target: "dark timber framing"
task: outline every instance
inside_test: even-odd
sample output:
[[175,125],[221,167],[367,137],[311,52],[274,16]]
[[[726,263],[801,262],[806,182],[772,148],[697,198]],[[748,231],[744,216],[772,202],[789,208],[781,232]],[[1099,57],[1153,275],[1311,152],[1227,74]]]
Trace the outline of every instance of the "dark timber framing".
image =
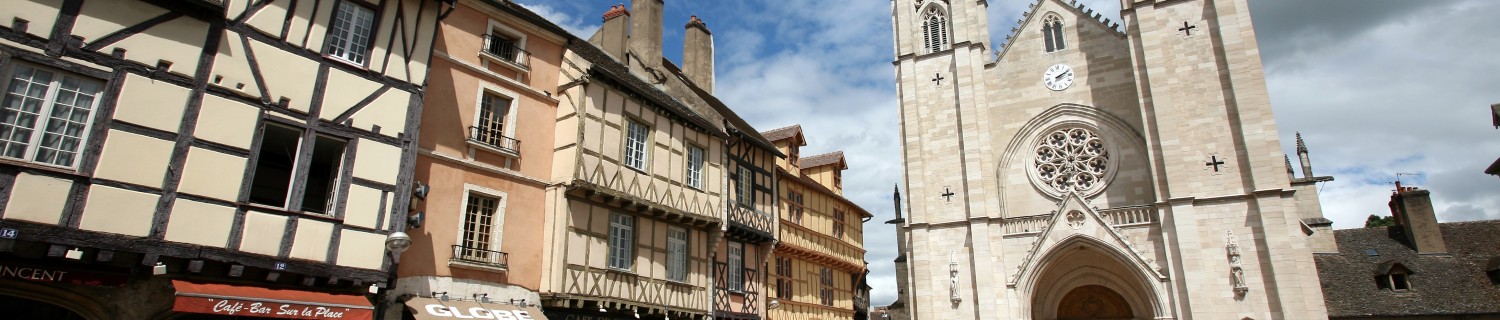
[[[430,59],[439,23],[422,15],[439,13],[448,2],[428,0],[381,0],[373,7],[376,17],[367,60],[362,67],[336,61],[310,47],[324,48],[322,43],[309,43],[314,27],[308,26],[300,43],[286,42],[290,24],[284,25],[280,35],[264,35],[246,25],[247,18],[276,1],[290,6],[284,22],[291,20],[299,2],[313,2],[312,21],[329,18],[318,16],[318,7],[337,0],[257,0],[238,17],[223,18],[225,8],[194,1],[140,0],[137,5],[163,7],[167,12],[88,41],[71,33],[86,1],[121,1],[117,0],[64,0],[48,37],[29,34],[24,19],[0,27],[0,72],[7,77],[12,66],[24,62],[100,80],[103,86],[84,145],[80,146],[76,170],[38,165],[23,160],[0,159],[0,218],[4,217],[16,180],[21,172],[72,181],[57,225],[0,220],[0,227],[19,230],[17,240],[141,254],[141,265],[151,265],[163,259],[205,259],[299,275],[305,278],[326,277],[332,282],[385,284],[392,261],[383,257],[380,270],[335,266],[342,235],[348,230],[380,234],[403,230],[409,198],[395,195],[409,194],[414,174],[417,132],[425,84],[412,82],[423,70],[409,70],[413,59]],[[287,205],[281,209],[248,203],[265,124],[270,120],[285,120],[272,114],[301,119],[300,123],[277,121],[303,130],[302,156],[310,155],[316,136],[323,135],[348,140],[339,170],[336,198],[327,215],[308,215],[297,209],[305,188],[306,166],[297,166]],[[95,172],[110,132],[115,130],[173,142],[168,165],[160,188],[95,177]],[[162,60],[153,65],[126,59],[126,50],[117,48],[106,54],[99,50],[178,19],[195,19],[208,23],[193,75],[169,71],[172,63]],[[78,229],[90,190],[95,184],[158,196],[148,237],[134,237]],[[146,79],[190,89],[176,133],[113,120],[128,74]],[[247,158],[247,164],[237,198],[231,201],[177,193],[189,151],[196,148]],[[314,61],[320,67],[307,113],[290,109],[287,101],[272,101],[261,67],[266,66],[256,59],[252,40],[296,57]],[[177,198],[234,208],[234,214],[225,249],[166,241],[165,232]],[[260,108],[249,150],[193,137],[204,99],[211,96]],[[245,216],[249,210],[289,217],[278,257],[240,252]],[[378,126],[368,129],[353,127],[348,119],[392,89],[409,93],[403,128],[395,135],[381,134]],[[260,97],[250,97],[212,81],[214,65],[222,40],[241,44]],[[322,120],[320,114],[330,72],[342,72],[380,86],[332,121]],[[361,143],[379,143],[402,149],[395,185],[353,177],[353,167]],[[335,224],[324,261],[288,260],[298,224],[303,218]],[[382,191],[376,229],[342,224],[350,185],[358,185]],[[405,69],[404,79],[383,74],[392,62]],[[375,65],[376,43],[387,44],[379,67]],[[413,9],[401,2],[420,2]]]

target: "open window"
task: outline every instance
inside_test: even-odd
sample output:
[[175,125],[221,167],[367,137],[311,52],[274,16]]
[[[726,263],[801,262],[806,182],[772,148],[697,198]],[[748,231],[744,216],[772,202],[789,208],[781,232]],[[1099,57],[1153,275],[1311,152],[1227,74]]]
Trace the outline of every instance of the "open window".
[[303,129],[268,122],[262,130],[249,199],[252,203],[282,208],[288,210],[331,215],[334,209],[341,178],[341,169],[348,140],[321,134],[307,134]]

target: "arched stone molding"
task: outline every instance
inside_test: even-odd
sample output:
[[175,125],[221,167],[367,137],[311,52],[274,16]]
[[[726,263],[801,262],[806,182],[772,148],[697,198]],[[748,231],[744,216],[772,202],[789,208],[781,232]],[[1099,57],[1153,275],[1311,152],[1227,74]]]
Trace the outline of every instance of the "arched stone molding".
[[[1137,132],[1124,120],[1097,107],[1079,104],[1063,103],[1054,106],[1035,116],[1020,128],[1007,144],[997,163],[996,181],[1008,181],[1009,169],[1019,161],[1024,166],[1030,166],[1034,156],[1034,149],[1040,140],[1057,129],[1074,127],[1091,129],[1102,138],[1113,158],[1111,166],[1101,180],[1098,187],[1083,195],[1086,200],[1097,196],[1113,182],[1120,163],[1127,162],[1121,150],[1128,148],[1145,151],[1146,147],[1144,136]],[[1063,192],[1052,190],[1041,185],[1033,177],[1027,176],[1033,191],[1056,200],[1063,199]],[[1005,184],[1000,184],[997,189],[999,199],[1007,199]],[[1021,174],[1031,175],[1034,170],[1027,168]],[[1002,207],[1000,211],[1005,212],[1006,208]]]
[[[1011,288],[1017,319],[1054,319],[1057,305],[1065,294],[1075,288],[1087,285],[1100,285],[1115,291],[1125,297],[1138,319],[1174,319],[1171,308],[1170,295],[1167,291],[1168,280],[1141,263],[1132,262],[1131,255],[1122,249],[1092,236],[1075,233],[1067,236],[1038,258],[1034,266],[1021,271],[1016,286]],[[1106,258],[1119,269],[1113,270],[1093,264],[1087,264],[1060,271],[1059,275],[1052,276],[1051,272],[1061,268],[1067,268],[1081,250],[1086,250],[1097,256]],[[1044,278],[1061,280],[1047,283],[1047,288],[1038,288]]]
[[118,317],[114,313],[109,311],[102,302],[87,295],[60,287],[24,281],[0,281],[0,295],[6,295],[51,304],[71,311],[87,319],[110,319]]

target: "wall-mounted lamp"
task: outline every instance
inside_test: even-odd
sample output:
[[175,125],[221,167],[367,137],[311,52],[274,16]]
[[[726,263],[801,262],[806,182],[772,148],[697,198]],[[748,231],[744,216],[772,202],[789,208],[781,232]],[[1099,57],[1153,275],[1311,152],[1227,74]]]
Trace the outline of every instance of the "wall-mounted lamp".
[[390,234],[388,236],[385,243],[387,249],[391,251],[393,254],[398,255],[408,249],[412,243],[410,236],[403,232],[398,231]]
[[471,294],[471,296],[475,299],[473,300],[479,301],[485,303],[489,303],[490,301],[488,297],[488,293],[484,293],[482,294],[478,293]]
[[75,260],[81,260],[83,253],[84,252],[77,248],[70,248],[65,254],[65,258]]
[[152,271],[153,275],[163,275],[167,273],[167,268],[165,264],[160,262],[159,262],[153,267]]

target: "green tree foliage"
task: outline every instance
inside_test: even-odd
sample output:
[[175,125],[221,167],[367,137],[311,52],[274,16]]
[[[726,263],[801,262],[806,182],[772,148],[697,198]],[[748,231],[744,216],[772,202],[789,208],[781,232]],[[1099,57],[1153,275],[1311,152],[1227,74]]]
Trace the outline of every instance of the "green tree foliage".
[[1387,216],[1384,217],[1372,214],[1367,219],[1365,224],[1365,228],[1387,227],[1396,225],[1394,218],[1395,217]]

